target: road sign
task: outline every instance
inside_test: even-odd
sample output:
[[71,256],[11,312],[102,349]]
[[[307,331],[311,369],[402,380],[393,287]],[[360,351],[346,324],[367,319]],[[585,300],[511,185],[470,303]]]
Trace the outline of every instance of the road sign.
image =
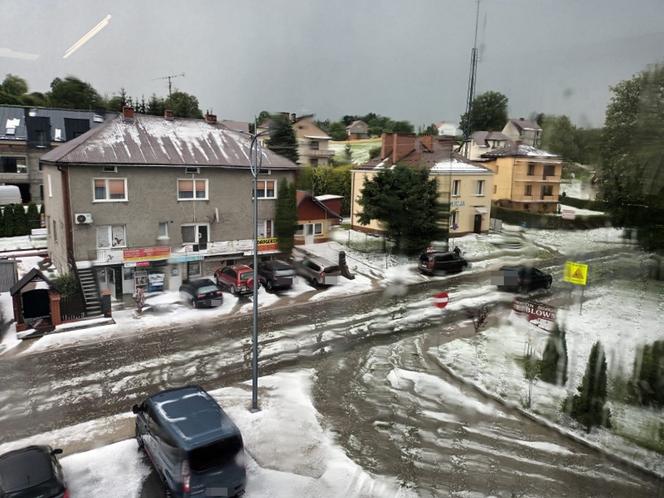
[[561,213],[561,217],[564,219],[573,220],[575,219],[576,213],[574,210],[568,209],[562,209]]
[[434,306],[435,306],[441,309],[445,308],[449,302],[449,296],[447,292],[439,292],[433,296],[434,298]]
[[565,264],[563,280],[576,285],[587,286],[588,265],[586,264],[567,261]]

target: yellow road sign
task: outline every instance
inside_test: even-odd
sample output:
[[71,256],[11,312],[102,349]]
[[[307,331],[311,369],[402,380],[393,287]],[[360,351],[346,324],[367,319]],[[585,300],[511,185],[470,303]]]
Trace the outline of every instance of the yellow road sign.
[[570,283],[578,285],[587,286],[588,265],[586,264],[567,261],[565,264],[563,280]]

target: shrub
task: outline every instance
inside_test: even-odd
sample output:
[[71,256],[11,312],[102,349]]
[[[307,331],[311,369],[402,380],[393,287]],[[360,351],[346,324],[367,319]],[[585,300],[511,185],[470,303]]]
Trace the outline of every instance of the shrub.
[[645,406],[664,407],[664,341],[657,341],[651,344],[643,346],[637,353],[634,363],[633,375],[629,387],[629,392],[632,396],[631,397],[637,404]]
[[545,382],[556,385],[565,385],[567,378],[567,361],[568,363],[565,332],[564,328],[560,327],[557,324],[548,339],[541,362],[540,379]]
[[73,273],[69,273],[64,275],[59,276],[52,281],[55,289],[60,293],[62,297],[68,297],[77,294],[80,290],[78,281],[76,277]]

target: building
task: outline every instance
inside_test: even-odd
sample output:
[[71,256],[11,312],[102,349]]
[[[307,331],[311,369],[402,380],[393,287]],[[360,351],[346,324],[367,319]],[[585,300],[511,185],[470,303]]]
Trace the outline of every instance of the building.
[[298,226],[295,235],[295,244],[309,244],[323,242],[329,240],[329,234],[331,227],[340,223],[341,219],[340,211],[342,196],[332,195],[328,194],[314,197],[309,192],[303,191],[297,191],[296,197],[297,201],[297,210]]
[[[109,291],[116,299],[134,292],[136,286],[146,286],[148,291],[177,290],[183,280],[212,274],[220,266],[246,260],[252,255],[252,177],[250,173],[250,137],[217,123],[214,115],[206,115],[205,119],[177,119],[134,114],[132,108],[126,108],[120,116],[45,154],[41,160],[44,176],[49,255],[60,272],[76,271],[86,292],[85,284]],[[259,252],[261,256],[270,256],[278,251],[273,227],[279,182],[294,180],[297,165],[267,149],[262,149],[262,170],[258,180]]]
[[462,133],[457,124],[443,121],[441,121],[434,124],[434,125],[438,131],[438,136],[456,137],[460,136]]
[[513,141],[519,141],[523,144],[535,147],[540,147],[541,143],[542,128],[535,121],[522,118],[516,119],[509,119],[502,131],[503,134]]
[[304,166],[327,166],[334,155],[334,151],[329,148],[330,137],[314,123],[313,115],[309,115],[298,117],[292,115],[294,120],[292,124],[298,143],[298,163]]
[[368,124],[361,120],[354,120],[350,125],[346,127],[347,136],[349,140],[364,139],[369,138],[369,128]]
[[441,226],[449,229],[450,237],[473,232],[484,233],[488,231],[490,226],[491,192],[493,188],[493,172],[479,164],[474,164],[454,152],[456,141],[440,137],[406,135],[396,134],[383,134],[380,157],[352,171],[351,194],[351,227],[356,230],[379,233],[384,229],[377,220],[371,220],[369,224],[361,224],[358,219],[362,209],[359,203],[361,192],[365,182],[371,179],[381,171],[397,164],[402,164],[414,167],[425,167],[429,169],[430,176],[437,179],[440,203],[451,205],[448,218],[441,221]]
[[470,139],[465,145],[468,151],[465,155],[470,161],[482,161],[482,155],[493,150],[505,147],[510,143],[510,139],[504,134],[500,132],[476,131],[471,135]]
[[106,116],[90,111],[83,111],[64,109],[15,106],[2,105],[0,109],[0,184],[19,186],[23,203],[33,202],[40,203],[43,198],[42,174],[39,165],[39,159],[42,155],[55,147],[80,135],[104,122]]
[[492,193],[492,199],[501,205],[514,209],[547,213],[553,213],[557,211],[562,169],[562,161],[560,157],[528,145],[513,142],[509,146],[486,153],[482,156],[488,161],[482,164],[495,172],[494,186]]

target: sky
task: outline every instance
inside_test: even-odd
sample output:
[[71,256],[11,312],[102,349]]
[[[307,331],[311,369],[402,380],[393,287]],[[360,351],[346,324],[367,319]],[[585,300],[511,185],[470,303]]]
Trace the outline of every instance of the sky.
[[[262,110],[313,113],[321,119],[372,112],[410,121],[417,126],[441,120],[457,122],[465,104],[475,16],[475,0],[82,0],[0,0],[3,27],[0,31],[0,78],[9,72],[26,78],[32,91],[47,91],[54,76],[74,75],[91,83],[103,95],[111,96],[124,87],[131,96],[167,95],[166,74],[186,73],[172,82],[176,88],[197,95],[202,110],[210,110],[223,119],[251,120]],[[664,0],[481,0],[477,93],[493,89],[508,95],[510,117],[527,117],[534,112],[569,115],[578,126],[601,126],[612,86],[656,62],[664,62]],[[63,58],[67,49],[110,14],[109,24],[67,58]]]

